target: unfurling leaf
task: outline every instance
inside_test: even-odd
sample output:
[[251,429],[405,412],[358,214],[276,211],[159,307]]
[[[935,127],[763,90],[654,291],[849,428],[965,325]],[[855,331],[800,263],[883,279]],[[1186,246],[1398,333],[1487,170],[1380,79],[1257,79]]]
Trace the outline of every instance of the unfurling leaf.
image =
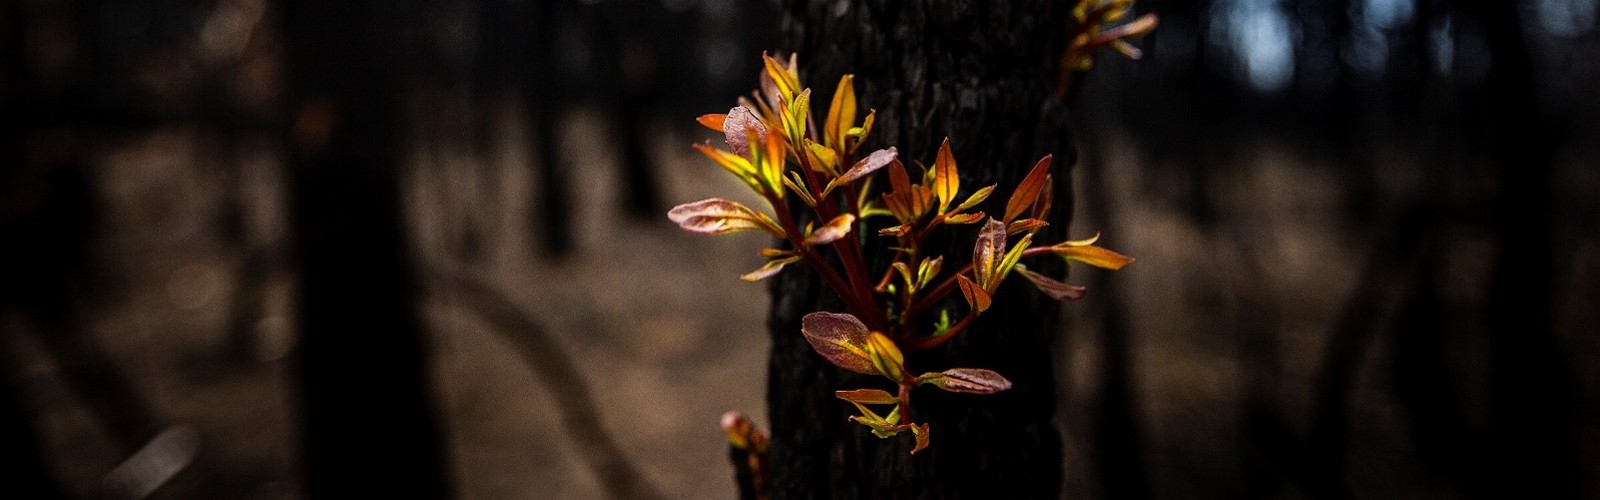
[[914,448],[909,452],[913,455],[927,447],[930,444],[929,429],[927,422],[919,425],[912,425],[910,430],[912,431],[916,439]]
[[826,224],[812,232],[806,239],[806,243],[812,245],[821,245],[831,243],[844,237],[850,233],[856,219],[853,214],[842,214],[831,220]]
[[787,265],[802,260],[799,255],[771,260],[760,268],[749,273],[740,276],[740,279],[749,282],[754,282],[762,280],[777,274]]
[[938,275],[942,268],[943,255],[932,259],[923,258],[918,267],[916,288],[921,288],[927,285],[934,277]]
[[1032,169],[1014,191],[1006,206],[1004,222],[1010,222],[1033,206],[1046,185],[1053,157],[1052,155],[1046,155]]
[[807,151],[810,155],[813,170],[824,173],[831,176],[835,176],[839,175],[839,158],[837,154],[833,149],[810,140],[809,138],[805,140]]
[[1018,265],[1015,270],[1047,296],[1057,301],[1075,301],[1083,298],[1086,291],[1085,287],[1072,285],[1052,279],[1041,274],[1028,270],[1024,265]]
[[824,140],[827,145],[839,150],[845,150],[846,134],[854,123],[856,116],[856,99],[853,88],[853,75],[846,74],[841,77],[832,100],[824,129]]
[[846,370],[869,375],[880,374],[874,363],[868,342],[869,330],[856,316],[845,313],[815,312],[802,317],[802,333],[817,352],[834,365]]
[[981,394],[990,394],[1011,389],[1011,382],[996,372],[986,369],[964,368],[953,368],[940,372],[933,372],[925,373],[917,377],[917,381],[922,384],[930,384],[949,392]]
[[686,231],[703,234],[720,234],[748,230],[764,230],[775,236],[782,237],[783,233],[769,218],[739,203],[724,199],[713,198],[696,202],[679,205],[669,211],[668,217]]
[[795,62],[795,55],[791,53],[791,58],[788,65],[766,54],[762,54],[765,66],[765,74],[776,87],[782,98],[787,99],[800,90]]
[[868,404],[895,404],[899,402],[896,396],[886,391],[874,389],[858,389],[856,390],[846,390],[836,391],[836,397],[853,403]]
[[865,158],[859,161],[849,169],[828,184],[824,190],[824,196],[838,186],[844,185],[869,175],[897,160],[897,148],[891,147],[885,149],[874,151]]
[[877,369],[879,373],[894,381],[899,382],[904,378],[904,362],[902,353],[891,339],[878,332],[871,332],[868,336],[868,345],[873,364]]
[[976,314],[987,310],[991,303],[991,297],[982,287],[965,277],[965,275],[957,275],[956,277],[958,284],[965,299],[968,304]]
[[727,115],[718,113],[719,114],[709,114],[703,115],[697,118],[697,122],[706,127],[712,130],[720,132],[724,132],[724,123]]
[[1134,259],[1104,248],[1092,245],[1099,237],[1099,233],[1089,239],[1062,242],[1051,247],[1051,252],[1069,261],[1078,261],[1092,266],[1110,270],[1117,270],[1133,262]]
[[722,130],[724,133],[729,150],[735,154],[746,158],[750,156],[749,145],[752,140],[758,141],[764,139],[767,134],[766,126],[755,115],[750,109],[742,106],[736,106],[729,111],[724,121]]
[[742,450],[749,450],[764,455],[766,451],[768,439],[763,431],[741,413],[737,411],[729,411],[721,417],[720,425],[727,434],[730,446]]
[[946,138],[939,149],[934,166],[934,174],[933,190],[939,201],[939,212],[943,214],[955,198],[960,186],[960,181],[956,163],[951,152],[950,140]]
[[980,231],[975,242],[972,262],[974,277],[978,285],[985,290],[993,290],[993,285],[998,282],[1001,261],[1005,255],[1006,241],[1006,228],[1003,222],[991,218]]

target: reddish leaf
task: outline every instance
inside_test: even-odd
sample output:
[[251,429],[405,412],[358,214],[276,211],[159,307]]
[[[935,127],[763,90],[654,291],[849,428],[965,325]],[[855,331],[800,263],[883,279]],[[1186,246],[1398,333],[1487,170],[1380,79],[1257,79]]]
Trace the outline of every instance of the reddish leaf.
[[751,141],[763,139],[767,133],[766,127],[755,115],[750,109],[742,106],[736,106],[730,110],[725,119],[723,129],[729,150],[735,154],[746,158],[750,156],[749,145]]
[[806,339],[820,355],[836,366],[854,372],[872,375],[881,374],[875,366],[867,343],[869,331],[861,321],[852,315],[844,313],[814,312],[802,317],[802,332]]
[[927,423],[917,425],[911,425],[910,428],[916,439],[914,448],[909,452],[913,455],[927,447],[930,443],[929,428]]
[[859,161],[849,169],[828,184],[824,192],[826,194],[839,185],[844,185],[869,175],[897,160],[897,148],[891,147],[875,151]]
[[1046,154],[1033,168],[1013,193],[1006,206],[1004,221],[1010,222],[1033,206],[1042,191],[1046,186],[1046,182],[1048,178],[1053,156]]
[[1072,285],[1052,279],[1043,275],[1029,270],[1024,266],[1018,265],[1015,270],[1042,292],[1051,298],[1060,301],[1074,301],[1082,299],[1086,291],[1085,287]]
[[669,211],[668,217],[686,231],[703,234],[720,234],[748,230],[764,230],[776,236],[782,236],[781,232],[768,218],[741,204],[725,199],[713,198],[696,202],[679,205]]
[[939,209],[941,213],[945,211],[956,196],[960,186],[960,181],[956,163],[951,152],[950,141],[946,138],[939,149],[934,166],[934,181],[933,190],[939,201]]
[[843,214],[836,217],[823,226],[818,228],[806,238],[806,242],[811,245],[821,245],[831,243],[845,237],[851,232],[856,218],[853,214]]
[[950,392],[981,394],[990,394],[1011,389],[1011,382],[996,372],[985,369],[963,368],[952,368],[939,373],[929,372],[917,377],[918,383],[929,384]]
[[965,277],[965,275],[957,275],[956,278],[963,295],[969,306],[973,308],[974,314],[980,313],[987,310],[991,303],[991,297],[983,288]]
[[899,402],[896,396],[886,391],[874,389],[858,389],[845,391],[847,390],[836,391],[836,397],[853,403],[868,404],[895,404]]

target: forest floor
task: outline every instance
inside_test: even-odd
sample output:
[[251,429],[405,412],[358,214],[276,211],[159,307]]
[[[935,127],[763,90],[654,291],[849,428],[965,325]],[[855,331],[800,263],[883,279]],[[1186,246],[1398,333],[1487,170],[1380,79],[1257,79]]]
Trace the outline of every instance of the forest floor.
[[[737,409],[764,423],[767,287],[736,279],[760,265],[761,236],[745,234],[712,238],[682,233],[661,215],[644,219],[623,215],[617,151],[608,148],[610,132],[593,113],[576,113],[567,122],[562,141],[573,177],[575,252],[561,261],[540,257],[530,200],[535,181],[526,165],[526,148],[505,146],[492,182],[474,177],[472,157],[459,150],[419,148],[403,182],[415,253],[422,266],[460,270],[490,282],[558,339],[600,408],[605,429],[656,488],[670,498],[729,498],[734,493],[719,416]],[[1186,181],[1181,170],[1146,168],[1127,146],[1114,143],[1104,151],[1111,207],[1079,206],[1073,237],[1105,231],[1103,243],[1140,260],[1108,278],[1121,283],[1114,298],[1128,310],[1132,403],[1158,498],[1241,493],[1241,409],[1251,366],[1240,361],[1253,346],[1236,333],[1268,313],[1275,322],[1270,396],[1292,432],[1309,426],[1315,376],[1331,328],[1351,298],[1372,241],[1369,234],[1342,222],[1333,170],[1264,144],[1229,175],[1213,181],[1225,230],[1198,226],[1169,200]],[[153,496],[157,498],[287,498],[300,496],[292,277],[282,261],[269,273],[248,339],[229,339],[228,326],[246,251],[220,237],[218,217],[228,203],[243,203],[249,247],[282,246],[287,233],[283,173],[267,141],[247,142],[233,156],[218,153],[215,134],[191,128],[168,128],[99,144],[94,188],[104,207],[94,245],[103,291],[82,301],[88,328],[162,422],[198,435],[198,457]],[[511,332],[494,330],[447,289],[428,301],[433,382],[455,485],[462,498],[597,498],[604,491],[564,426],[547,381],[527,365]],[[90,496],[127,455],[61,378],[60,367],[31,336],[11,340],[57,478],[78,496]],[[1105,380],[1105,344],[1096,334],[1102,316],[1084,303],[1065,306],[1066,329],[1057,345],[1068,492],[1074,497],[1104,495],[1090,451],[1096,436],[1097,394]],[[1352,482],[1381,491],[1436,491],[1402,483],[1428,474],[1406,469],[1418,463],[1384,371],[1387,344],[1377,340],[1362,351],[1352,388]],[[652,150],[659,164],[665,205],[744,192],[741,186],[686,145],[707,137],[663,130]],[[1460,293],[1479,293],[1492,250],[1490,235],[1467,232],[1454,238],[1467,244],[1451,252]],[[486,234],[480,257],[465,260],[455,243],[466,226]],[[1584,296],[1597,270],[1581,266],[1561,284]],[[230,195],[224,161],[237,165],[241,190]],[[1595,352],[1594,341],[1567,336],[1572,352]],[[1562,324],[1582,324],[1595,311],[1581,307]],[[1580,386],[1594,387],[1594,370],[1586,370]],[[1480,349],[1470,337],[1455,350]]]

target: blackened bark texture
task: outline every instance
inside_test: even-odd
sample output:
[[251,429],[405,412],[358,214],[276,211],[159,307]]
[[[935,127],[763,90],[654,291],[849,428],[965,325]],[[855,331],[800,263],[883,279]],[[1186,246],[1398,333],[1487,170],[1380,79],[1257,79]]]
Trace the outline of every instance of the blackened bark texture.
[[[917,372],[959,366],[995,369],[1015,383],[1010,391],[988,396],[957,395],[926,388],[914,392],[914,420],[931,424],[932,446],[912,457],[910,435],[881,440],[847,419],[851,407],[833,396],[836,389],[886,386],[884,380],[840,371],[815,354],[799,332],[800,317],[812,311],[842,311],[836,296],[810,271],[784,273],[772,283],[773,307],[768,323],[774,340],[769,369],[769,413],[772,419],[771,490],[775,498],[1058,498],[1062,471],[1060,436],[1053,419],[1056,397],[1050,348],[1060,307],[1016,279],[1001,288],[993,306],[973,327],[942,347],[907,354],[908,367]],[[824,109],[841,74],[853,72],[861,107],[879,112],[869,149],[895,145],[909,166],[913,159],[930,165],[941,140],[951,137],[965,193],[990,184],[1002,186],[984,210],[1000,214],[1011,189],[1043,154],[1055,154],[1055,205],[1050,228],[1038,241],[1055,241],[1064,236],[1071,210],[1070,167],[1073,163],[1064,106],[1053,99],[1057,63],[1068,26],[1068,3],[1049,1],[858,1],[788,0],[784,3],[787,49],[798,51],[804,82],[815,90],[814,109]],[[973,227],[927,247],[948,256],[944,269],[957,269],[971,258]],[[888,238],[866,237],[875,273],[886,265]],[[1060,273],[1059,260],[1029,262],[1031,268]]]
[[436,498],[448,495],[435,415],[429,397],[423,333],[398,196],[400,155],[398,55],[396,5],[380,0],[332,2],[299,0],[282,2],[292,124],[287,132],[300,277],[300,380],[304,404],[304,461],[308,493],[317,498]]
[[1578,438],[1574,379],[1553,322],[1555,271],[1553,188],[1556,147],[1560,142],[1559,114],[1542,111],[1530,45],[1523,31],[1524,10],[1516,2],[1468,1],[1464,8],[1482,22],[1492,64],[1486,78],[1486,92],[1476,104],[1486,110],[1485,123],[1501,199],[1491,223],[1501,245],[1491,276],[1488,315],[1490,361],[1488,445],[1497,473],[1488,494],[1498,498],[1531,492],[1549,498],[1580,498],[1582,471],[1575,449]]

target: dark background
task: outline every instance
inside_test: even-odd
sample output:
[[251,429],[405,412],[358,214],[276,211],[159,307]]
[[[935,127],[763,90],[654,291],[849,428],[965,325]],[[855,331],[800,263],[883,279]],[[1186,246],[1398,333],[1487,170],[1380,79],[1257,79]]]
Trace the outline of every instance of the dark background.
[[[759,237],[698,238],[682,234],[661,216],[671,204],[741,192],[737,184],[686,145],[715,137],[691,118],[724,110],[754,85],[760,51],[778,48],[779,6],[734,0],[404,1],[329,7],[294,1],[15,0],[3,6],[0,101],[0,344],[6,383],[0,410],[7,485],[22,495],[292,498],[368,477],[479,498],[561,498],[652,492],[675,498],[728,497],[734,491],[716,418],[733,408],[762,420],[766,297],[734,276],[759,266]],[[1590,498],[1600,492],[1600,369],[1595,369],[1600,207],[1600,4],[1592,0],[1461,2],[1440,0],[1142,1],[1135,9],[1162,16],[1140,62],[1103,54],[1074,97],[1078,237],[1103,232],[1103,243],[1140,260],[1120,273],[1081,272],[1092,296],[1069,306],[1057,354],[1068,497],[1477,497],[1519,492]],[[351,136],[347,124],[388,133]],[[932,151],[901,151],[926,162]]]

